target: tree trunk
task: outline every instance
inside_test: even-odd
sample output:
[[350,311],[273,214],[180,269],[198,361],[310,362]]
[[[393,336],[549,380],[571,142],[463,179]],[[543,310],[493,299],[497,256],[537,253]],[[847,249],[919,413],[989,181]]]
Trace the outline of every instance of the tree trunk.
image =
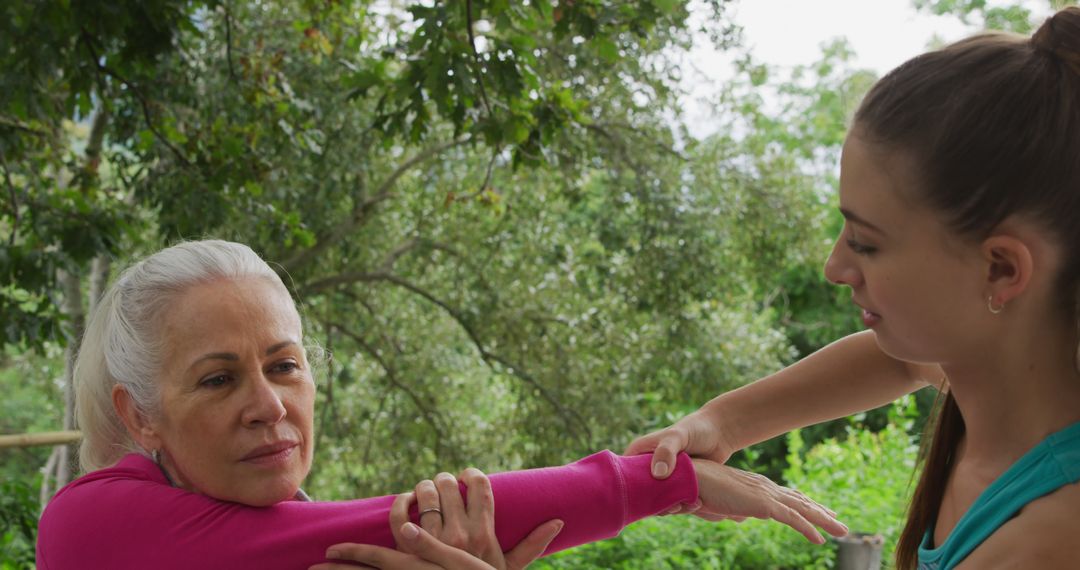
[[[67,336],[67,345],[64,352],[65,365],[63,383],[65,405],[62,426],[65,431],[74,430],[74,397],[73,376],[74,364],[79,342],[85,327],[85,318],[83,309],[81,285],[79,275],[63,270],[58,270],[57,281],[63,295],[62,311],[69,318],[69,328]],[[42,504],[52,495],[52,490],[61,488],[71,480],[74,443],[56,446],[46,465],[42,485],[41,495],[43,499]],[[55,486],[50,485],[50,479],[55,482]]]
[[[62,311],[68,318],[69,327],[66,336],[66,345],[64,353],[65,365],[63,382],[64,398],[64,413],[62,424],[64,431],[75,430],[74,399],[73,373],[76,355],[85,327],[85,315],[80,274],[61,269],[57,271],[57,283],[63,296]],[[40,495],[42,508],[54,492],[70,482],[73,469],[76,444],[56,445],[43,470],[43,477]],[[85,153],[83,176],[80,185],[84,191],[97,184],[97,175],[105,133],[109,120],[106,110],[100,105],[93,119]],[[110,268],[108,256],[100,255],[91,263],[89,279],[90,293],[89,302],[92,311],[103,292]]]
[[92,263],[89,284],[89,308],[87,314],[92,314],[96,309],[97,305],[104,293],[111,267],[111,261],[108,256],[101,255],[94,258]]

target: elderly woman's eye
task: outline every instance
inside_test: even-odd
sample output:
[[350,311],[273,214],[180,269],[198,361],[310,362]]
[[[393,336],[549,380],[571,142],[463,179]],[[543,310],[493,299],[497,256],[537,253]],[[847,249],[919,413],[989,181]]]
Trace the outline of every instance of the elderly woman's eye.
[[271,369],[275,372],[282,373],[287,373],[292,372],[298,369],[299,367],[297,363],[292,361],[286,361],[274,365]]
[[218,375],[207,378],[200,382],[200,385],[205,387],[212,388],[220,387],[225,385],[229,381],[229,377],[223,374],[222,375]]

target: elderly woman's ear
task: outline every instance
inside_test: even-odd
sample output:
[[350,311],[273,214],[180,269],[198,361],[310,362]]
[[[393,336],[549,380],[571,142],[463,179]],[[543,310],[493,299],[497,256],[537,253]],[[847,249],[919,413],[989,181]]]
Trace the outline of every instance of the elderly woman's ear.
[[112,398],[115,410],[132,438],[136,442],[145,450],[150,451],[157,450],[162,447],[162,441],[148,419],[138,408],[125,388],[118,384],[113,386],[112,393]]

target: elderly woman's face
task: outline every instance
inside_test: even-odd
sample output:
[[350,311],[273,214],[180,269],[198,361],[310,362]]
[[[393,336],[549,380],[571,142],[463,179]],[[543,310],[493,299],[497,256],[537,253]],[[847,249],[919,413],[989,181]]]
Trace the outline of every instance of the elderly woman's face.
[[166,311],[163,322],[166,351],[162,380],[162,413],[153,423],[164,452],[164,465],[179,486],[217,498],[257,506],[269,505],[292,497],[308,473],[312,459],[312,428],[314,385],[302,345],[301,321],[288,294],[275,284],[257,277],[238,280],[221,280],[188,288]]

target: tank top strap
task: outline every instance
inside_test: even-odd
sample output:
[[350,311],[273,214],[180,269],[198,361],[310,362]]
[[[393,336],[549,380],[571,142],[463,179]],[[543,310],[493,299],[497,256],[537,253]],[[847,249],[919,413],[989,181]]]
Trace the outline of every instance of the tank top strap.
[[1080,421],[1049,436],[1030,450],[985,489],[962,517],[943,544],[930,548],[934,528],[929,529],[919,549],[919,570],[948,570],[957,565],[1002,525],[1015,516],[1025,505],[1066,485],[1080,480]]

